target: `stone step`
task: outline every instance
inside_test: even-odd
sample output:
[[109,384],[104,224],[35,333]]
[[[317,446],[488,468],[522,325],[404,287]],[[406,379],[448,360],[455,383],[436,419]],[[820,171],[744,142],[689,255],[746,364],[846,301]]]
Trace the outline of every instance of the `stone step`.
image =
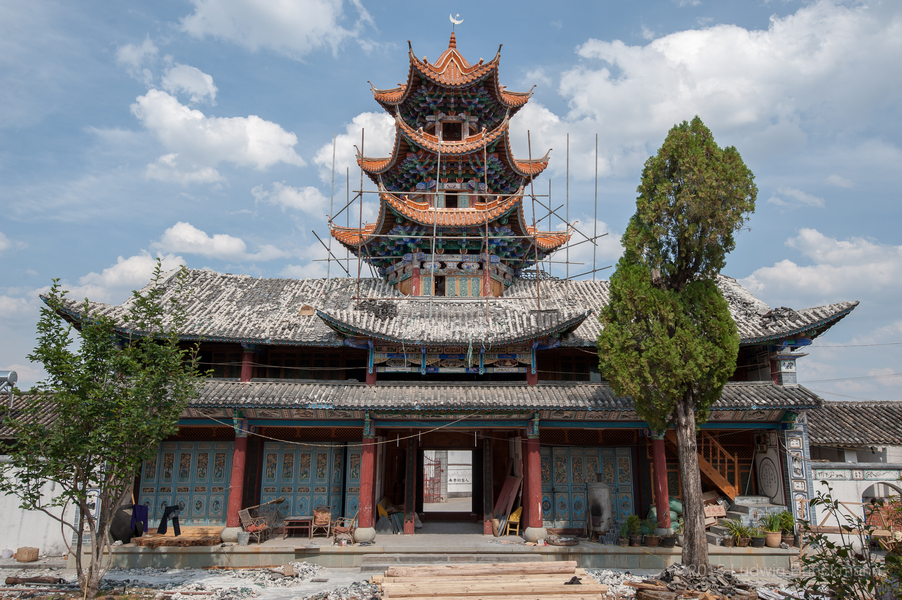
[[722,536],[710,530],[706,532],[706,538],[708,543],[717,546],[722,545]]
[[786,507],[781,505],[767,504],[762,504],[750,505],[748,504],[742,505],[734,503],[730,508],[730,511],[738,513],[749,514],[757,514],[759,518],[766,513],[771,513],[780,512],[786,509]]
[[733,500],[733,504],[746,505],[765,505],[770,504],[770,498],[766,496],[740,495]]
[[390,567],[397,566],[410,566],[444,564],[500,563],[533,562],[536,558],[534,554],[463,554],[383,554],[364,556],[359,571],[371,573],[383,572]]

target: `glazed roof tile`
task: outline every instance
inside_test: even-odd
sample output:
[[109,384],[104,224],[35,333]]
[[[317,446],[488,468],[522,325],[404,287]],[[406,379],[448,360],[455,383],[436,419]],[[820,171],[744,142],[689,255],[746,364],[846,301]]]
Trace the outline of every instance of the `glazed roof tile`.
[[505,119],[500,125],[490,131],[484,130],[461,141],[449,141],[443,140],[440,144],[438,136],[419,130],[415,130],[401,119],[395,118],[398,128],[408,141],[417,146],[435,153],[441,152],[446,155],[466,154],[477,151],[491,144],[503,136],[507,135],[509,120]]
[[4,394],[3,403],[4,417],[0,424],[0,439],[14,439],[16,434],[14,429],[6,425],[6,418],[22,419],[25,407],[30,404],[36,403],[38,409],[36,422],[40,425],[48,425],[54,421],[53,405],[48,402],[41,402],[41,396],[34,394],[15,394],[13,397],[12,411],[7,411],[8,399]]
[[567,232],[551,232],[539,231],[524,224],[522,196],[503,197],[486,204],[480,203],[471,208],[431,208],[428,203],[415,201],[393,194],[383,193],[381,197],[380,212],[376,223],[366,224],[363,229],[331,225],[330,232],[333,237],[356,254],[361,246],[379,238],[385,228],[387,207],[418,224],[431,227],[471,227],[480,226],[499,218],[512,211],[516,211],[516,221],[520,230],[530,236],[535,236],[535,242],[543,252],[550,252],[564,245],[570,237]]
[[811,445],[854,448],[882,445],[902,446],[902,401],[828,401],[820,410],[808,412],[808,432]]
[[[183,339],[294,345],[341,346],[344,338],[332,329],[317,315],[301,315],[301,307],[309,306],[325,314],[340,316],[356,309],[357,280],[349,278],[317,279],[268,279],[188,269],[187,321],[182,331]],[[462,299],[436,297],[430,301],[404,296],[383,280],[364,278],[359,283],[361,297],[390,308],[395,315],[378,325],[379,331],[390,331],[399,338],[420,339],[424,336],[450,344],[472,340],[476,346],[481,340],[523,335],[528,325],[545,323],[538,310],[558,311],[557,323],[591,310],[598,311],[608,302],[608,282],[540,280],[541,308],[537,305],[535,281],[518,281],[502,297],[487,299],[494,320],[486,325],[484,311],[485,299],[470,301],[465,311]],[[802,310],[772,309],[752,296],[735,279],[720,277],[718,284],[729,304],[744,345],[804,335],[815,337],[836,323],[857,306],[858,302],[845,302]],[[601,324],[594,318],[586,318],[578,327],[560,337],[563,346],[595,347]],[[120,331],[127,333],[135,327],[124,319],[133,299],[119,305],[89,302],[90,310],[117,321]],[[433,316],[448,310],[459,316],[450,328],[443,317],[435,321],[421,318],[424,303],[432,303]],[[82,301],[67,299],[63,313],[76,320],[81,317]],[[164,301],[177,295],[173,270],[164,281]]]
[[[199,407],[273,408],[278,407],[357,410],[377,410],[382,409],[427,412],[457,410],[529,410],[627,411],[635,409],[631,399],[616,396],[608,383],[569,382],[543,382],[533,385],[517,382],[379,382],[375,385],[342,381],[306,382],[256,381],[245,383],[210,379],[193,405]],[[731,382],[726,384],[721,397],[714,405],[715,410],[791,409],[815,408],[822,402],[819,397],[802,387],[781,387],[769,382]]]
[[410,49],[409,53],[411,64],[424,78],[444,86],[453,87],[465,86],[477,81],[497,69],[500,57],[499,53],[489,62],[479,61],[476,65],[471,65],[456,48],[456,35],[452,32],[448,48],[432,63],[419,59]]

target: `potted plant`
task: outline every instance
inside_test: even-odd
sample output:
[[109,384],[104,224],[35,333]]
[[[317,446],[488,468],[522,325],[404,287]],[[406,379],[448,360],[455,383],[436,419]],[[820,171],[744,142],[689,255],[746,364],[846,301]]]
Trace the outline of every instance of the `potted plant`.
[[656,547],[660,544],[661,537],[655,534],[655,529],[658,524],[654,520],[649,518],[643,521],[642,527],[645,531],[645,542],[648,547]]
[[641,539],[639,532],[641,525],[641,521],[637,515],[629,515],[626,521],[626,525],[629,533],[630,545],[633,546],[639,546],[641,543]]
[[795,544],[795,520],[791,512],[785,510],[779,513],[780,520],[780,527],[782,534],[782,542],[792,546]]
[[750,536],[751,546],[757,548],[763,548],[767,540],[765,531],[760,528],[756,528],[750,531]]
[[[724,545],[731,548],[735,543],[737,546],[739,541],[746,532],[746,529],[738,519],[725,519],[720,523],[726,528],[727,533],[724,537]],[[748,539],[746,538],[745,546],[748,544]]]
[[619,542],[620,546],[624,547],[628,546],[630,542],[629,537],[629,530],[627,526],[627,522],[621,523],[620,531],[620,535]]
[[782,520],[781,513],[769,513],[759,520],[759,527],[763,529],[765,533],[767,547],[772,548],[778,548],[781,542]]
[[739,529],[739,536],[736,540],[736,546],[741,548],[748,547],[751,539],[751,532],[750,528],[744,525],[740,524]]
[[[671,548],[675,547],[677,540],[677,525],[671,523],[670,534],[662,536],[660,547]],[[659,523],[659,527],[664,524]]]
[[683,533],[684,525],[683,520],[681,517],[673,527],[673,532],[676,539],[676,544],[682,547],[683,541]]

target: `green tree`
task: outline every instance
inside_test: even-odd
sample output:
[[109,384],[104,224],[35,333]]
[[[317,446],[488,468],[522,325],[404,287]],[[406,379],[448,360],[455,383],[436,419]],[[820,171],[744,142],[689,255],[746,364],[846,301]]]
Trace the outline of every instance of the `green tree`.
[[708,564],[696,439],[697,425],[706,421],[711,405],[718,399],[729,376],[735,369],[739,337],[727,304],[716,285],[716,277],[725,264],[726,255],[735,248],[734,235],[754,209],[757,192],[753,176],[734,147],[718,148],[709,129],[697,117],[672,128],[659,151],[644,164],[636,210],[623,237],[624,252],[610,281],[610,301],[601,314],[603,329],[598,341],[600,370],[618,395],[633,397],[637,412],[657,433],[675,427],[683,492],[684,522],[683,564],[703,568]]
[[[7,418],[16,431],[16,444],[10,450],[11,462],[0,467],[0,491],[19,497],[22,509],[42,511],[75,533],[74,553],[80,587],[87,597],[94,597],[111,562],[109,531],[113,516],[130,496],[132,484],[142,462],[154,455],[161,440],[175,433],[179,415],[198,393],[202,377],[197,371],[197,348],[182,348],[177,333],[186,320],[183,305],[187,277],[184,269],[176,277],[176,294],[165,296],[159,260],[149,287],[133,293],[125,319],[129,334],[118,333],[113,320],[95,313],[86,299],[76,325],[81,335],[76,339],[72,326],[61,317],[68,302],[55,279],[37,325],[37,346],[28,358],[43,365],[48,377],[30,392],[21,414]],[[42,495],[42,485],[56,483],[60,492],[55,498]],[[86,531],[90,534],[89,564],[83,562]],[[78,508],[76,520],[67,520],[67,504]]]

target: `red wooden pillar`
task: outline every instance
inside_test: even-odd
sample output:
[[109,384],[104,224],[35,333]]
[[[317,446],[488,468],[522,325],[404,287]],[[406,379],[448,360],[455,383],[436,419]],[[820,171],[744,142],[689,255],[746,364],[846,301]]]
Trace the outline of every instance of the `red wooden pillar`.
[[249,382],[253,376],[253,371],[256,353],[254,345],[242,344],[243,349],[242,362],[240,376],[240,382]]
[[415,517],[417,481],[417,445],[415,439],[412,437],[407,440],[407,450],[405,474],[405,502],[404,525],[404,534],[415,534]]
[[414,267],[412,271],[412,286],[411,294],[414,296],[421,296],[421,282],[420,267]]
[[359,508],[359,521],[358,526],[361,528],[373,528],[375,523],[374,520],[374,489],[375,467],[375,439],[371,437],[363,440],[363,444],[361,462],[361,473],[359,499],[360,503]]
[[526,476],[528,480],[526,502],[529,506],[527,528],[524,533],[524,537],[529,541],[536,541],[547,537],[547,532],[544,528],[542,518],[541,479],[541,466],[538,412],[527,429],[527,455]]
[[659,527],[669,529],[671,525],[669,503],[669,495],[667,479],[667,470],[665,450],[665,443],[663,435],[655,435],[652,440],[653,450],[654,480],[655,502],[658,522],[660,523]]
[[240,521],[238,513],[241,509],[244,483],[248,423],[246,419],[234,418],[235,436],[228,500],[226,527],[240,527]]

